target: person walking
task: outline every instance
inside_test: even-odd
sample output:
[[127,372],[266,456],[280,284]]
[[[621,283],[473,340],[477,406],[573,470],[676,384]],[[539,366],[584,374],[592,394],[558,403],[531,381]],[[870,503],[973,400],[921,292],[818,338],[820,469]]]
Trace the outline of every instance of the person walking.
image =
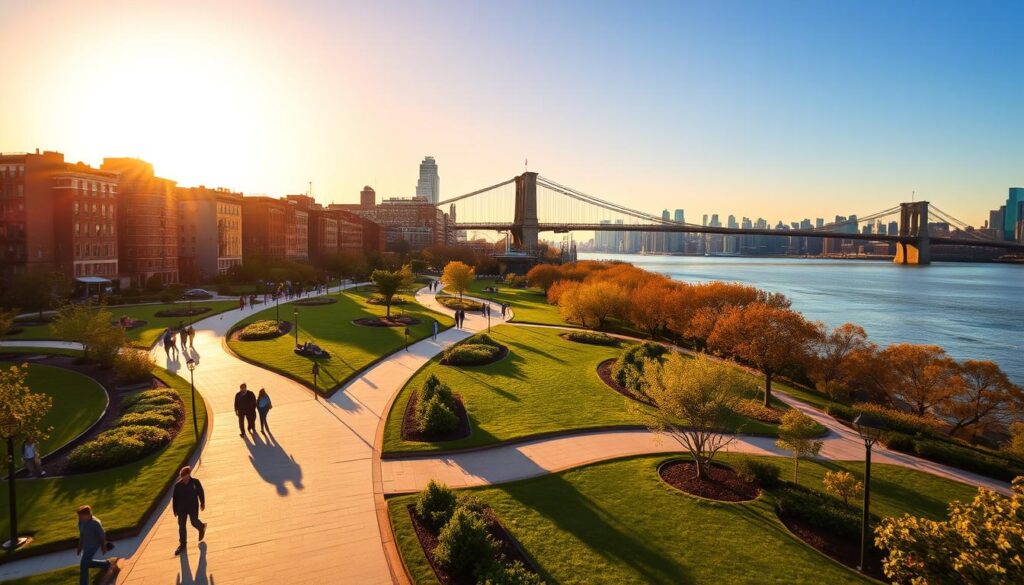
[[169,359],[172,352],[177,360],[178,352],[174,339],[173,335],[170,329],[165,331],[163,338],[165,353]]
[[79,537],[77,547],[77,554],[81,555],[80,568],[80,585],[89,585],[89,569],[96,568],[108,571],[112,568],[117,571],[117,559],[96,559],[97,553],[106,553],[114,547],[107,542],[106,535],[101,522],[97,517],[93,516],[90,505],[82,505],[77,510]]
[[46,475],[46,471],[42,470],[40,449],[37,440],[34,436],[28,436],[22,446],[22,459],[26,468],[34,477],[38,478]]
[[501,303],[501,317],[504,318],[506,317],[506,305],[503,303]]
[[256,299],[256,295],[252,293],[249,297],[249,304],[251,308],[255,306]]
[[267,416],[272,406],[271,400],[265,389],[261,388],[257,400],[257,413],[258,411],[261,430],[264,434],[267,432]]
[[208,524],[199,521],[198,512],[205,510],[205,494],[201,482],[197,479],[191,477],[191,468],[187,466],[181,468],[178,480],[173,488],[172,506],[173,514],[177,518],[179,529],[179,545],[174,554],[179,556],[184,550],[187,542],[186,521],[187,519],[198,532],[198,541],[203,542]]
[[186,327],[181,327],[178,332],[182,352],[187,352],[187,348],[188,336]]
[[255,424],[257,401],[255,394],[248,390],[246,384],[242,383],[234,399],[234,409],[238,419],[241,438],[245,436],[246,422],[249,431],[255,434]]
[[244,311],[245,307],[245,299],[244,295],[243,295],[239,297],[239,309]]
[[437,320],[434,320],[433,325],[432,327],[433,331],[432,339],[436,342],[439,329],[439,325]]
[[192,325],[189,325],[186,332],[188,338],[189,346],[194,349],[194,343],[195,331]]

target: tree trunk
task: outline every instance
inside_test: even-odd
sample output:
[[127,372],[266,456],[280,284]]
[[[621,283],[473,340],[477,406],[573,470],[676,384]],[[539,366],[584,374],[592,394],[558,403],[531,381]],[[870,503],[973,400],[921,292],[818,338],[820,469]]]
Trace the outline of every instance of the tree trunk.
[[696,466],[696,476],[698,480],[703,480],[705,475],[705,464],[703,461],[702,457],[698,456],[693,458]]
[[798,484],[798,480],[799,464],[800,458],[798,455],[794,457],[794,484]]
[[771,397],[773,372],[765,372],[765,386],[764,405],[766,408],[770,408],[771,404]]
[[390,318],[390,314],[391,300],[389,299],[386,304],[386,318]]

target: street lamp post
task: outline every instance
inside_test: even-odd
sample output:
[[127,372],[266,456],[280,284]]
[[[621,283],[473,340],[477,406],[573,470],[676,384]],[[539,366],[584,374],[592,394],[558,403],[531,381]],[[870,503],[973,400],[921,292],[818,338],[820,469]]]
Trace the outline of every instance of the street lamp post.
[[191,407],[192,411],[195,437],[198,439],[198,426],[195,399],[194,372],[198,364],[199,363],[191,358],[185,362],[190,373],[191,397]]
[[298,346],[299,344],[299,313],[297,309],[293,309],[294,322],[295,326],[295,345]]
[[862,524],[860,563],[857,569],[864,574],[867,570],[870,530],[870,497],[871,461],[872,447],[879,438],[884,430],[880,420],[861,412],[854,420],[853,424],[859,435],[864,442],[865,448],[865,463],[864,478]]
[[318,402],[318,385],[317,381],[318,375],[320,368],[319,363],[313,362],[312,368],[313,382],[313,387],[314,399]]
[[275,293],[275,314],[277,323],[280,325],[279,308],[279,302],[280,292],[276,292],[278,293]]
[[10,538],[9,540],[3,543],[3,548],[7,550],[13,550],[26,543],[28,538],[18,536],[16,499],[15,488],[16,484],[15,480],[14,445],[14,434],[3,433],[6,441],[8,469],[9,491]]

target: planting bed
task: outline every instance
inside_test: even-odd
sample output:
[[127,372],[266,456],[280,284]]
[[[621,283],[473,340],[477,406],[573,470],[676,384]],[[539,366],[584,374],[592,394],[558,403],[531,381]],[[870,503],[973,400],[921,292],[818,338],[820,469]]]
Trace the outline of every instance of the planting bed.
[[756,499],[760,493],[759,487],[743,479],[731,468],[721,465],[712,464],[706,468],[706,478],[698,479],[696,475],[696,465],[693,461],[685,460],[677,460],[665,463],[659,467],[659,474],[664,481],[673,487],[690,494],[710,499],[727,502],[743,502]]
[[351,321],[357,325],[369,327],[400,327],[420,324],[420,320],[413,317],[405,316],[392,316],[390,317],[379,317],[361,318]]
[[403,417],[402,430],[402,439],[408,441],[424,442],[449,441],[465,438],[469,436],[471,431],[468,416],[461,397],[457,393],[453,395],[455,402],[453,410],[459,421],[458,425],[454,431],[440,435],[428,435],[419,431],[416,418],[416,410],[420,392],[414,392],[409,401]]

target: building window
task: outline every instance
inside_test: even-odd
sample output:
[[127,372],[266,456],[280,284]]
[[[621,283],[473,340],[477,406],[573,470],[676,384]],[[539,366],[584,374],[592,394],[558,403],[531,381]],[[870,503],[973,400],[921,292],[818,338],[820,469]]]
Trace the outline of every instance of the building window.
[[73,214],[78,216],[79,212],[79,202],[75,201],[73,204]]
[[76,222],[74,225],[74,232],[76,236],[80,235],[80,224]]

